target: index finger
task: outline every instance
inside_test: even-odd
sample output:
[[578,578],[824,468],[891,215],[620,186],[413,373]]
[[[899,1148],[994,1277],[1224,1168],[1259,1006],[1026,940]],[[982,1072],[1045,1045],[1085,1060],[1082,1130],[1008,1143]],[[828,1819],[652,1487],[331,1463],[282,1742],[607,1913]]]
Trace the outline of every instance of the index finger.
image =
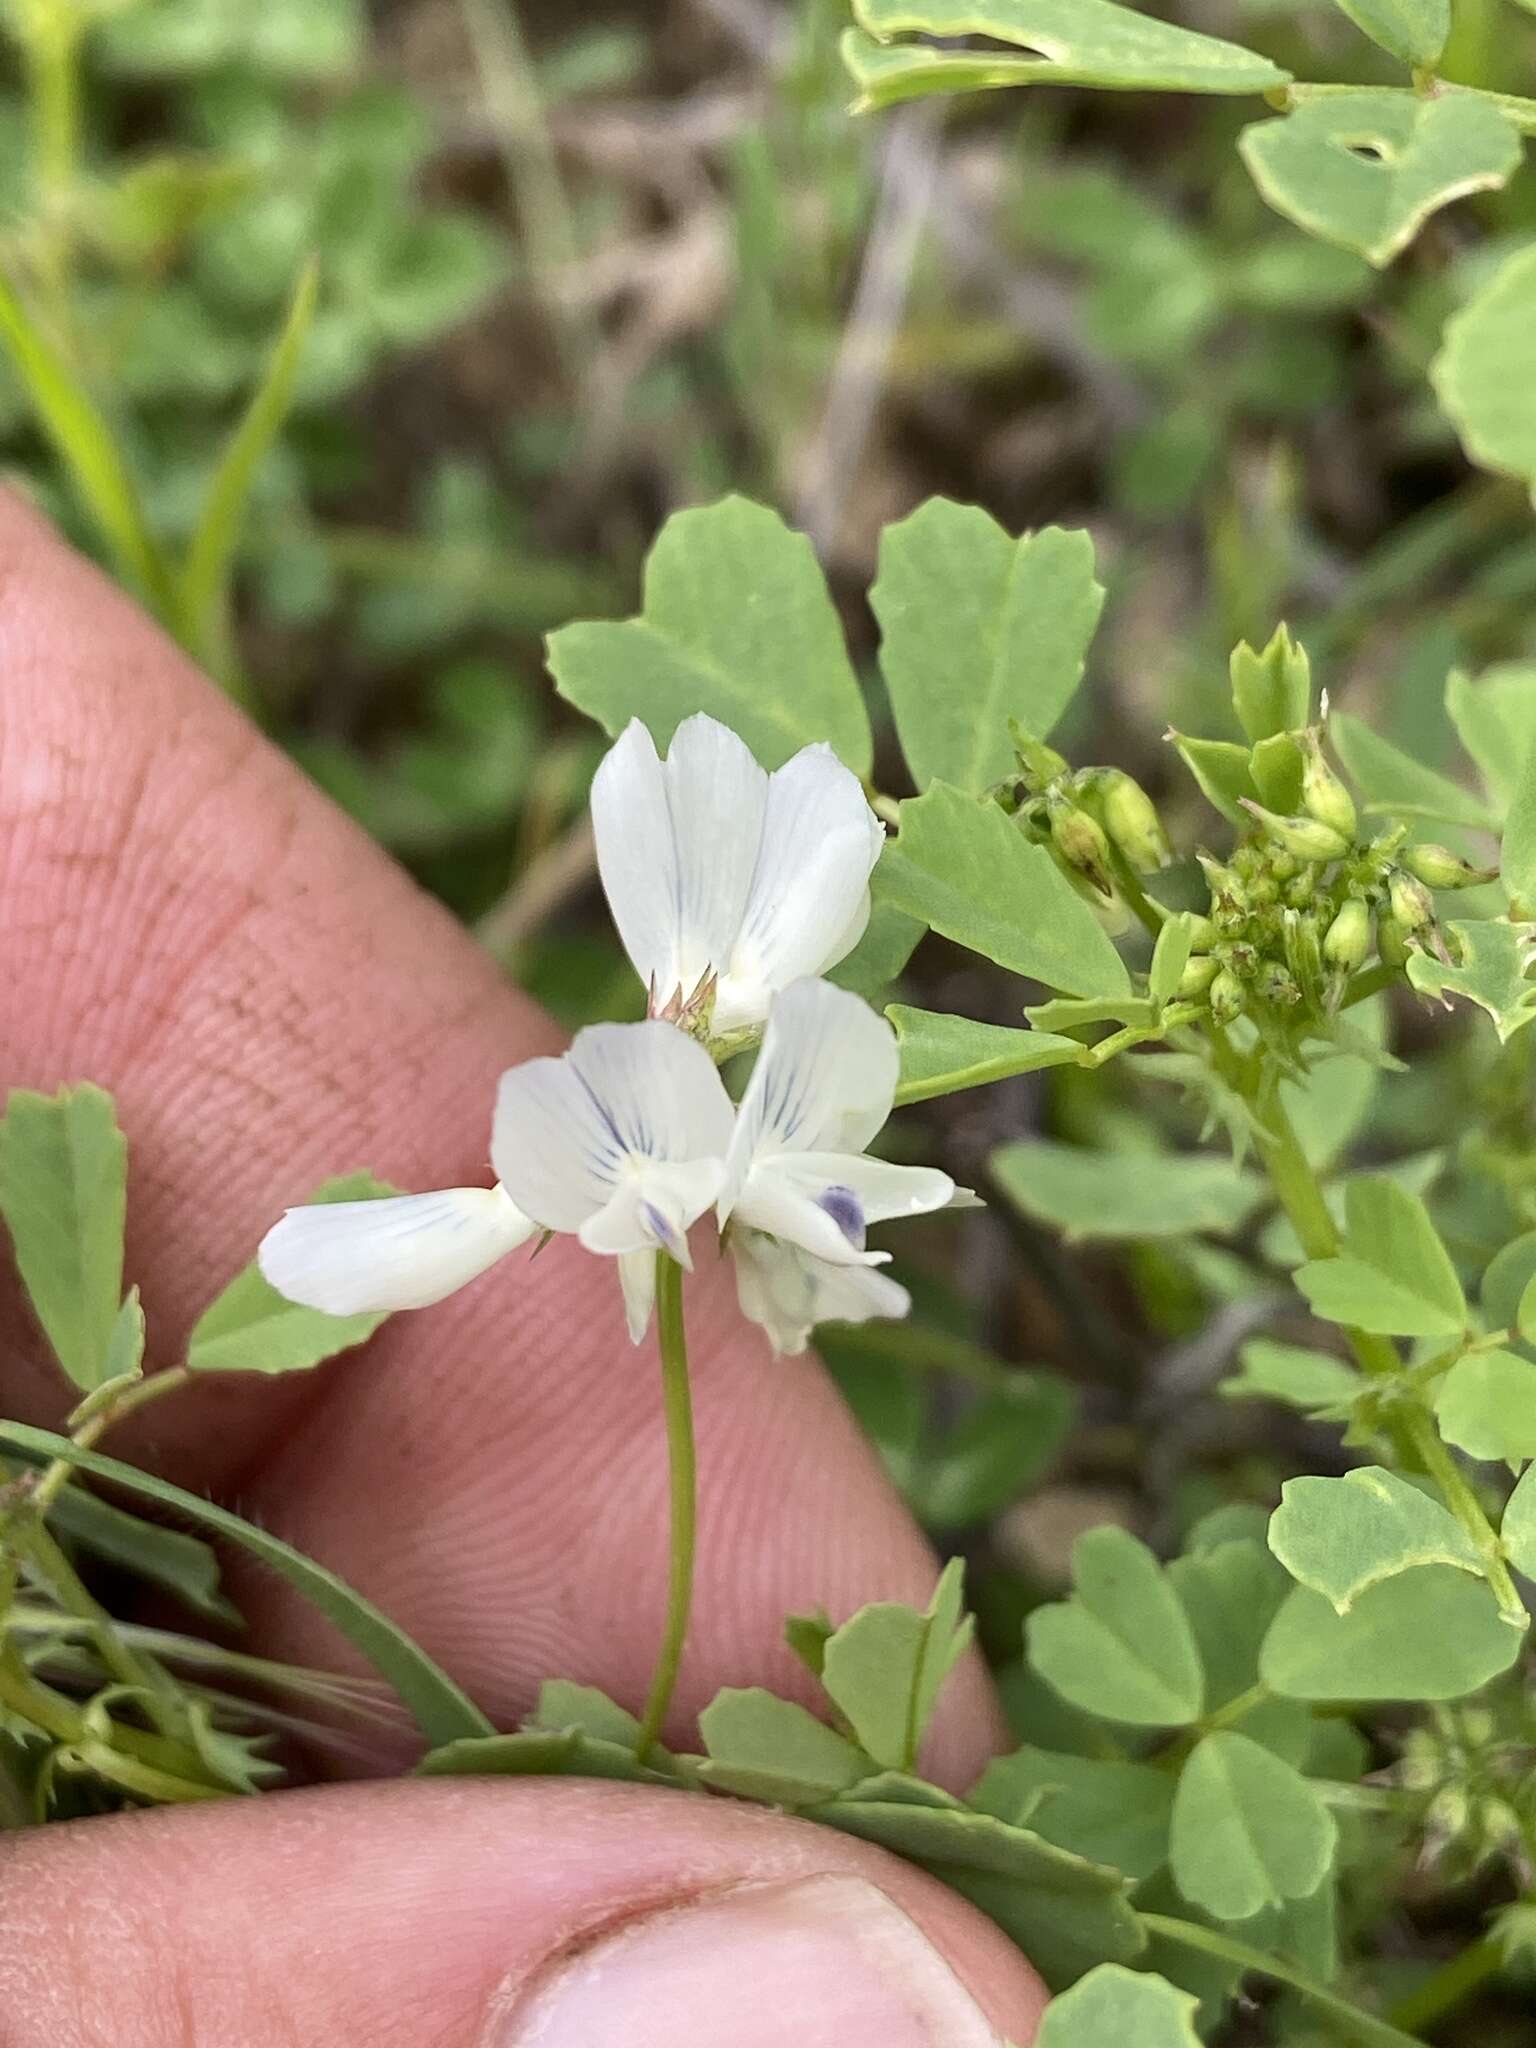
[[[556,1042],[550,1022],[502,982],[472,942],[246,723],[130,605],[17,502],[0,499],[0,1019],[0,1076],[43,1089],[86,1076],[114,1090],[133,1151],[128,1253],[163,1361],[278,1213],[328,1175],[364,1164],[408,1189],[482,1180],[497,1073]],[[507,1262],[437,1309],[397,1319],[364,1351],[303,1380],[212,1385],[150,1411],[148,1453],[183,1482],[224,1493],[353,1580],[423,1641],[500,1721],[524,1708],[539,1678],[560,1673],[638,1700],[663,1619],[666,1480],[654,1351],[629,1347],[612,1274],[564,1241],[534,1263]],[[784,1613],[823,1604],[835,1617],[872,1598],[926,1600],[935,1563],[815,1360],[775,1359],[740,1322],[723,1273],[700,1271],[689,1299],[701,1472],[699,1583],[678,1706],[690,1716],[722,1682],[797,1690],[803,1676],[780,1642]],[[14,1300],[0,1318],[0,1390],[9,1413],[54,1423],[65,1401]],[[990,1747],[996,1715],[979,1665],[953,1682],[933,1767],[962,1777]],[[271,1644],[299,1659],[333,1660],[336,1646],[277,1587],[254,1593]]]

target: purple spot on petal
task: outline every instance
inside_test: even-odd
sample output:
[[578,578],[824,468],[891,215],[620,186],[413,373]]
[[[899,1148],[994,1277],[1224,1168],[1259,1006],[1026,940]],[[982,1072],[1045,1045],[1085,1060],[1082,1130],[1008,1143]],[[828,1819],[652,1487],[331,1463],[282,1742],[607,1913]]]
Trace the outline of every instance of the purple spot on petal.
[[852,1189],[842,1185],[833,1185],[826,1188],[818,1198],[818,1204],[831,1218],[853,1248],[863,1251],[865,1245],[866,1222],[861,1203]]
[[677,1232],[669,1220],[651,1202],[643,1202],[642,1207],[647,1225],[655,1238],[670,1251],[675,1251],[678,1240]]

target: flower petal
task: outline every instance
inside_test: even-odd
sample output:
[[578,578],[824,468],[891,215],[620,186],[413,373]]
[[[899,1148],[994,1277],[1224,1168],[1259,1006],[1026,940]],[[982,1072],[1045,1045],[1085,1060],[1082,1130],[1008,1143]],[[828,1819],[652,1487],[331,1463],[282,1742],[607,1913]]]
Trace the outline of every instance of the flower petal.
[[335,1315],[401,1310],[431,1306],[464,1285],[531,1236],[537,1226],[515,1206],[501,1187],[453,1189],[389,1199],[309,1205],[288,1209],[261,1242],[256,1259],[265,1278],[285,1299]]
[[859,781],[824,744],[805,748],[770,777],[760,847],[736,943],[722,976],[715,1016],[721,1032],[760,1021],[771,995],[799,978],[818,975],[841,959],[861,935],[868,916],[868,881],[883,844],[883,828],[870,810]]
[[631,1342],[638,1345],[644,1338],[652,1317],[656,1290],[657,1256],[654,1250],[620,1255],[616,1262],[625,1306],[627,1326]]
[[896,1165],[858,1155],[835,1153],[790,1153],[759,1159],[752,1167],[734,1205],[733,1216],[739,1222],[797,1244],[810,1253],[837,1264],[882,1263],[883,1256],[865,1251],[865,1232],[871,1223],[933,1211],[947,1205],[957,1192],[949,1176],[936,1169]]
[[899,1056],[893,1029],[861,999],[826,982],[802,980],[775,998],[759,1056],[739,1109],[730,1148],[720,1220],[728,1218],[755,1159],[796,1151],[861,1153],[890,1115],[899,1069]]
[[607,1204],[580,1226],[579,1239],[585,1248],[596,1253],[621,1256],[661,1248],[690,1271],[692,1263],[687,1241],[688,1228],[716,1200],[723,1174],[723,1161],[717,1157],[690,1161],[648,1163],[626,1175]]
[[833,1320],[859,1322],[875,1317],[903,1317],[910,1310],[910,1295],[897,1283],[865,1266],[832,1266],[749,1229],[732,1235],[731,1244],[742,1312],[766,1331],[775,1349],[786,1356],[804,1352],[815,1324]]
[[739,931],[758,854],[769,779],[738,735],[702,713],[679,724],[664,764],[644,724],[633,719],[597,770],[591,800],[599,873],[624,947],[641,978],[663,1001],[679,987],[686,996],[707,972],[724,970]]
[[[612,1201],[634,1159],[682,1162],[724,1159],[732,1126],[732,1105],[711,1059],[701,1046],[671,1025],[653,1020],[634,1024],[591,1026],[581,1032],[564,1058],[530,1061],[502,1076],[493,1130],[491,1153],[498,1174],[520,1206],[549,1228],[574,1232]],[[638,1243],[608,1249],[640,1249]]]

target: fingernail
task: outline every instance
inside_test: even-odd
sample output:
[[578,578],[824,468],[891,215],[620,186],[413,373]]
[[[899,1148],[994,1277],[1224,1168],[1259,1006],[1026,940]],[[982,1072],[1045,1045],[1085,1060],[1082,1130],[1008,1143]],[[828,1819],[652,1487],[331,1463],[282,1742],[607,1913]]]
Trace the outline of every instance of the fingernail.
[[566,1958],[518,2004],[497,2048],[590,2048],[622,2042],[625,2048],[907,2048],[1005,2048],[941,1953],[883,1892],[862,1879],[829,1875],[789,1883],[750,1885],[627,1923]]

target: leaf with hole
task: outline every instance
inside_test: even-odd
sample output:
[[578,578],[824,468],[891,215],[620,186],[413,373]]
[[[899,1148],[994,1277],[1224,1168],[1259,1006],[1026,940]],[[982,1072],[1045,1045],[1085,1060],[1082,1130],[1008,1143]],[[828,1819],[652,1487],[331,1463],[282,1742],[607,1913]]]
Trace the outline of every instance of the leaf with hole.
[[636,716],[644,721],[659,749],[665,750],[679,721],[703,711],[738,732],[764,767],[774,769],[807,744],[826,743],[860,776],[872,762],[869,722],[835,609],[810,543],[765,506],[732,495],[710,506],[676,512],[668,519],[646,560],[642,614],[623,622],[587,621],[564,626],[548,638],[548,663],[559,693],[615,737]]
[[1048,736],[1077,688],[1105,595],[1094,577],[1094,549],[1088,534],[1049,528],[1014,539],[983,509],[938,497],[882,532],[878,576],[869,598],[881,628],[881,664],[907,763],[920,790],[936,777],[976,795],[983,793],[1016,768],[1010,719],[1040,741]]
[[1285,115],[1245,128],[1238,146],[1260,192],[1272,207],[1307,231],[1352,250],[1382,268],[1402,252],[1432,214],[1456,198],[1502,186],[1521,163],[1520,134],[1493,104],[1470,96],[1422,98],[1406,90],[1359,89],[1304,100]]

